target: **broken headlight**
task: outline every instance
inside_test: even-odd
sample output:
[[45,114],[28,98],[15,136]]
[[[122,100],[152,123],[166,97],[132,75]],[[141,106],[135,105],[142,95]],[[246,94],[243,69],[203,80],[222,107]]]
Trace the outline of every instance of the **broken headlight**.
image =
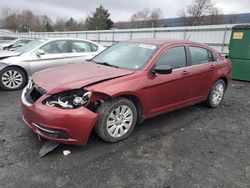
[[68,91],[53,95],[44,101],[45,106],[46,105],[53,106],[64,109],[73,109],[88,105],[90,97],[91,97],[91,91],[88,91],[81,89],[77,90],[74,90]]

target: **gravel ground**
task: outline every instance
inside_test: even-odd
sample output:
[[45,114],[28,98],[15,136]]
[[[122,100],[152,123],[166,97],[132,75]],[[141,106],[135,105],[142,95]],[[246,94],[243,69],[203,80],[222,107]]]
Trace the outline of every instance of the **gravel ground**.
[[[203,188],[207,187],[244,188],[250,187],[250,82],[233,81],[226,95],[222,105],[216,109],[210,109],[203,105],[196,105],[147,120],[142,124],[137,126],[133,134],[126,140],[115,144],[111,144],[101,141],[93,131],[86,147],[61,145],[55,150],[43,158],[39,158],[38,152],[42,145],[35,134],[25,126],[21,119],[20,102],[20,95],[21,91],[9,92],[0,91],[0,187],[74,187],[137,187],[194,188],[198,187]],[[63,150],[70,150],[71,154],[64,156]]]

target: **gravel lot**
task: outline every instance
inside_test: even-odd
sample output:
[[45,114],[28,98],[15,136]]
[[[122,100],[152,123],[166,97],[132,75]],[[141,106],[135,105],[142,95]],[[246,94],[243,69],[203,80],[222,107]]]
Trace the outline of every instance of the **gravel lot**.
[[[117,187],[152,187],[179,188],[186,187],[190,188],[203,187],[245,188],[250,187],[250,82],[233,81],[220,108],[210,109],[203,105],[197,105],[160,116],[147,120],[143,124],[136,127],[134,132],[127,140],[114,144],[106,143],[99,139],[93,131],[87,147],[62,145],[42,159],[37,155],[42,145],[35,134],[25,126],[21,119],[20,102],[20,95],[21,91],[11,92],[0,91],[0,187]],[[64,156],[63,150],[70,150],[71,154]]]

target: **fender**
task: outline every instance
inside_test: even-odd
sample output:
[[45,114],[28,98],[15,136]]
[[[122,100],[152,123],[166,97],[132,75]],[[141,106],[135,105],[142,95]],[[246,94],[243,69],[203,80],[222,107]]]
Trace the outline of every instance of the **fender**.
[[0,71],[7,67],[9,65],[2,62],[0,62]]

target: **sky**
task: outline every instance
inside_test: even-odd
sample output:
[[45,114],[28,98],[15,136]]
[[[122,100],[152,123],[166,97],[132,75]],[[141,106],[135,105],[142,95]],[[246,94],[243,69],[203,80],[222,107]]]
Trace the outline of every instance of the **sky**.
[[[163,13],[163,18],[169,18],[178,17],[178,13],[189,4],[191,4],[193,0],[128,0],[0,0],[0,11],[2,7],[8,7],[12,9],[20,12],[27,9],[31,10],[34,14],[39,15],[47,14],[54,22],[58,18],[68,18],[72,17],[78,20],[85,19],[88,14],[95,11],[95,8],[102,4],[111,14],[111,19],[116,22],[119,21],[128,21],[133,13],[137,12],[145,8],[152,9],[157,8],[161,8]],[[250,0],[212,0],[213,4],[215,4],[224,14],[245,13],[250,13]]]

